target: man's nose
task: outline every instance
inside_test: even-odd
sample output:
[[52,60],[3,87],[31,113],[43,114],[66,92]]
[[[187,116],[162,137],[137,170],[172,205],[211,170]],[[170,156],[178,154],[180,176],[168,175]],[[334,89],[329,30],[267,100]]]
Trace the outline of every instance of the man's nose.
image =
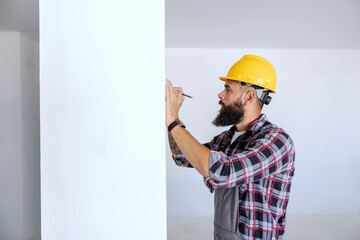
[[218,96],[222,101],[224,99],[223,95],[223,91],[219,93]]

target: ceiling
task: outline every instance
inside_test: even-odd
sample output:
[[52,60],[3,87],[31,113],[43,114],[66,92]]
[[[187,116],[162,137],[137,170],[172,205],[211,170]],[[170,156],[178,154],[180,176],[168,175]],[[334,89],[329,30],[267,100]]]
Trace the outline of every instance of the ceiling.
[[5,30],[19,31],[24,33],[35,40],[39,39],[38,35],[39,31],[39,18],[38,14],[39,10],[39,0],[0,0],[0,29]]
[[276,0],[166,0],[166,47],[223,48],[326,48],[360,48],[360,0],[304,0],[298,1]]
[[[166,0],[166,46],[176,48],[182,47],[199,48],[287,48],[339,48],[344,49],[360,48],[360,0],[304,0],[300,1],[274,0]],[[20,31],[33,38],[38,40],[39,24],[39,0],[0,0],[0,29]]]

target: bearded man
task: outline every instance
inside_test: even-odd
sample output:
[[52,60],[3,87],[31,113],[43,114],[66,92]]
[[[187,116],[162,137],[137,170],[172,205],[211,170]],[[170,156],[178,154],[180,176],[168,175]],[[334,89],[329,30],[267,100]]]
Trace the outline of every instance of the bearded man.
[[184,100],[182,88],[172,86],[171,82],[167,79],[166,88],[166,123],[169,133],[169,141],[174,161],[179,166],[195,168],[203,177],[206,185],[214,195],[214,240],[265,240],[282,239],[285,231],[286,208],[288,204],[291,185],[294,173],[295,150],[293,142],[288,134],[281,128],[269,122],[266,116],[261,113],[264,104],[268,105],[271,99],[269,93],[275,93],[276,77],[275,70],[271,63],[262,57],[251,55],[246,55],[233,65],[229,71],[227,77],[220,77],[221,80],[225,81],[224,90],[218,94],[221,109],[212,124],[219,126],[233,126],[228,130],[217,135],[209,143],[201,144],[185,129],[185,125],[179,120],[178,112]]

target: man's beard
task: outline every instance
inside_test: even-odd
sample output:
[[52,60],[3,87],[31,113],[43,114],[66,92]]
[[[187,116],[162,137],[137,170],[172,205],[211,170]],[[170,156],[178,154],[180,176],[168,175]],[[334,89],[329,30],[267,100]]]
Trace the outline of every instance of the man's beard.
[[217,116],[213,121],[212,123],[216,126],[224,126],[233,125],[238,123],[242,120],[244,116],[244,112],[243,105],[240,99],[237,99],[235,103],[234,104],[229,106],[225,106],[224,104],[220,99],[219,104],[223,106],[222,107],[219,111],[218,115]]

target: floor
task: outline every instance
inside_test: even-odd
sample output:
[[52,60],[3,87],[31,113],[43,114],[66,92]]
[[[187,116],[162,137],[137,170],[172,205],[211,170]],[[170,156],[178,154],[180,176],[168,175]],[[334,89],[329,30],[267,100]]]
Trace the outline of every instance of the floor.
[[[360,240],[360,215],[324,215],[322,216],[288,216],[286,231],[284,236],[284,240]],[[168,240],[209,240],[213,239],[212,230],[213,232],[213,224],[211,218],[198,218],[176,217],[168,217]]]

